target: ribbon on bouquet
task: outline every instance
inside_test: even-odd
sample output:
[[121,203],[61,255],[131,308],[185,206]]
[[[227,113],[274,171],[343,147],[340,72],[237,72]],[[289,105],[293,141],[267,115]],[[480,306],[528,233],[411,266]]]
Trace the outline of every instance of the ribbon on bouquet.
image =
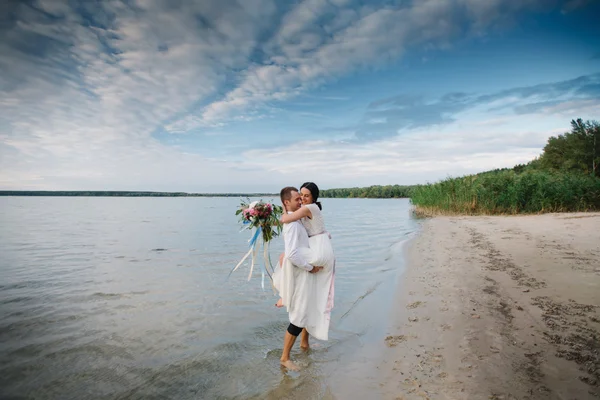
[[[230,277],[233,272],[239,268],[250,255],[252,255],[250,269],[248,277],[248,281],[250,280],[253,272],[254,266],[257,262],[257,257],[261,242],[263,246],[263,253],[264,263],[261,272],[261,287],[264,291],[265,272],[270,280],[275,293],[272,276],[273,268],[270,257],[269,248],[269,243],[264,241],[261,234],[262,232],[262,227],[258,227],[249,241],[249,250],[229,273],[228,278]],[[267,265],[271,267],[271,272],[268,271]]]

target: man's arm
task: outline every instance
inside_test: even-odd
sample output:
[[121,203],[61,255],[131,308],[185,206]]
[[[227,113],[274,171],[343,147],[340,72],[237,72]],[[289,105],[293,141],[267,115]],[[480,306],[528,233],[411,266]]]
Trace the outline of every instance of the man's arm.
[[299,234],[299,228],[298,223],[293,222],[288,226],[288,230],[284,236],[285,244],[285,254],[287,258],[291,261],[294,266],[304,269],[310,272],[313,268],[300,253],[298,250]]

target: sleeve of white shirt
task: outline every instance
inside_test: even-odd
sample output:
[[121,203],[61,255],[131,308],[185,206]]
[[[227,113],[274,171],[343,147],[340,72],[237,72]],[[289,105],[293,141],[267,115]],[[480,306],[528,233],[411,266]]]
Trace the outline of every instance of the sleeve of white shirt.
[[313,269],[313,266],[308,263],[304,257],[302,257],[298,250],[299,232],[299,227],[297,223],[292,223],[284,236],[286,253],[286,257],[291,261],[294,266],[310,271]]

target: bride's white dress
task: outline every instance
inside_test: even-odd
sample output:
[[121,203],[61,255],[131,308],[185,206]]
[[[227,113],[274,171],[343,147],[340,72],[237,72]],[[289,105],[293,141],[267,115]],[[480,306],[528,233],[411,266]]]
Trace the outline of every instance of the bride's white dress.
[[278,266],[273,276],[274,284],[283,300],[283,304],[287,307],[291,323],[297,326],[306,328],[311,335],[320,340],[328,340],[331,309],[333,308],[334,288],[335,257],[329,233],[325,229],[324,220],[319,207],[315,204],[303,205],[311,210],[312,218],[303,218],[301,221],[309,236],[309,248],[298,249],[310,265],[317,266],[322,266],[323,270],[313,274],[292,265],[289,260],[285,259],[282,268]]

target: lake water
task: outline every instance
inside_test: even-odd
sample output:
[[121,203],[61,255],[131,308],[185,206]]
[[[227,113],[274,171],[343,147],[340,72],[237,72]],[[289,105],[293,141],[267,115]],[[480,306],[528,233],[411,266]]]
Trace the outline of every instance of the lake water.
[[[287,373],[279,367],[283,335],[288,324],[286,311],[274,308],[276,298],[267,286],[262,292],[258,273],[248,282],[248,266],[241,267],[226,281],[227,274],[247,250],[249,231],[241,232],[234,212],[241,199],[232,198],[0,197],[0,398],[73,399],[93,398],[148,399],[320,398],[341,396],[351,390],[371,390],[377,377],[370,366],[375,365],[385,331],[391,297],[403,267],[402,244],[416,232],[419,222],[411,218],[409,200],[323,199],[323,212],[337,255],[336,294],[329,341],[318,343],[308,354],[296,347],[291,355],[304,369],[299,373]],[[271,254],[274,261],[283,249],[282,238],[274,239]]]

